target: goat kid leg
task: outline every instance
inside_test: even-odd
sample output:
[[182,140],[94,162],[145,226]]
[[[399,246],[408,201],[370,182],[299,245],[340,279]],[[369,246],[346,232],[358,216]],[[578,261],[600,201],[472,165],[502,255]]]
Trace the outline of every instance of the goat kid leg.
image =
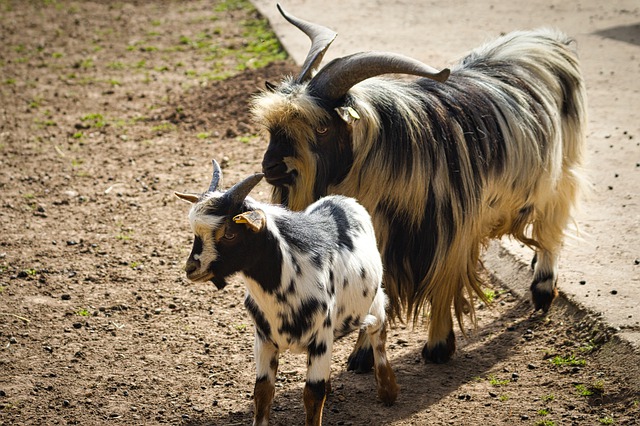
[[352,352],[348,357],[347,366],[347,371],[354,371],[359,374],[368,372],[372,370],[374,363],[374,355],[372,345],[368,334],[364,330],[360,330],[357,341]]
[[394,373],[386,354],[386,297],[381,287],[379,287],[369,312],[364,321],[362,330],[368,335],[373,348],[374,368],[377,387],[377,393],[380,400],[386,405],[392,405],[397,398],[399,390]]
[[271,343],[262,341],[256,334],[254,348],[256,363],[256,381],[254,391],[254,399],[255,409],[253,426],[267,426],[269,422],[270,410],[275,391],[275,382],[278,365],[278,352],[275,346]]
[[330,388],[330,369],[333,338],[331,329],[326,332],[312,341],[308,348],[308,360],[307,377],[303,395],[306,417],[305,426],[321,426],[322,422],[323,407]]

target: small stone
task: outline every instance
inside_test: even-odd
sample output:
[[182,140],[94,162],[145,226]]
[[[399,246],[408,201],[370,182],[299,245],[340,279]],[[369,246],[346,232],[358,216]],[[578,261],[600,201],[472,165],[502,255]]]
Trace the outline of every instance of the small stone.
[[69,407],[70,405],[70,404],[69,400],[65,400],[67,399],[63,400],[62,404],[64,405],[62,406]]
[[525,414],[524,414],[520,416],[520,419],[523,420],[528,420],[529,418],[529,416]]
[[156,308],[154,311],[155,314],[160,314],[162,311],[162,309],[160,308]]
[[63,294],[62,296],[61,294],[61,299],[66,301],[71,299],[71,295],[67,294]]
[[73,328],[78,329],[82,328],[82,323],[78,322],[74,323],[73,324]]
[[613,295],[616,295],[618,293],[617,290],[611,290],[611,292],[609,292]]
[[586,281],[584,280],[580,280],[579,283],[581,285],[586,285]]
[[512,373],[511,377],[513,381],[517,381],[519,378],[519,374],[514,372],[515,373]]
[[539,368],[538,367],[538,366],[532,363],[529,363],[527,366],[527,368],[531,370]]
[[12,344],[17,344],[17,339],[14,337],[10,337],[9,339],[9,343]]
[[0,397],[6,397],[6,392],[4,390],[0,390]]

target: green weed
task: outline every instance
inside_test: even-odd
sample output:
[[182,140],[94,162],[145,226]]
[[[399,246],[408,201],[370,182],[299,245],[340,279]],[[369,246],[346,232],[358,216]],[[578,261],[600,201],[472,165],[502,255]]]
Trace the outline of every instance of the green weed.
[[549,361],[556,366],[584,366],[587,362],[583,359],[579,359],[572,355],[568,357],[564,357],[557,355]]
[[605,417],[599,419],[599,421],[601,424],[610,425],[615,423],[614,419],[613,418],[609,416],[605,416]]
[[489,383],[493,386],[502,386],[507,384],[511,381],[508,379],[499,379],[494,376],[495,375],[491,375],[488,377]]
[[97,128],[101,128],[105,126],[106,124],[105,120],[102,114],[98,113],[91,113],[81,117],[81,121],[84,122],[92,127]]

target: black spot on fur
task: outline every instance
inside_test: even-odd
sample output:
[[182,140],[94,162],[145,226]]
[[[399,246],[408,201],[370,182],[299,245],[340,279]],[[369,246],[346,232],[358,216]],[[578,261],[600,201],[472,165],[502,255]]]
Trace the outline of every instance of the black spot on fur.
[[200,255],[202,253],[203,249],[203,242],[202,240],[199,236],[195,235],[193,245],[191,253],[191,257],[196,255]]
[[286,334],[296,341],[300,339],[302,335],[310,329],[313,324],[317,314],[323,312],[326,314],[327,306],[326,302],[315,299],[302,300],[300,307],[297,311],[292,312],[290,316],[281,318],[281,325],[278,331],[281,334]]
[[259,337],[264,341],[269,341],[271,338],[271,328],[264,315],[255,302],[252,298],[246,297],[244,302],[245,306],[252,318],[256,327],[256,331]]
[[326,342],[322,341],[317,341],[317,338],[314,338],[308,346],[308,353],[310,360],[320,357],[326,354],[328,348]]

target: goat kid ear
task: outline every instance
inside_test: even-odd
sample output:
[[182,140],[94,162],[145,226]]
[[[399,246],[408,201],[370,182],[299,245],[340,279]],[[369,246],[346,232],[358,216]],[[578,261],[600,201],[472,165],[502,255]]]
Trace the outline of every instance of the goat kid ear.
[[252,231],[256,233],[261,231],[266,225],[266,217],[265,213],[261,210],[253,210],[235,216],[233,219],[234,222],[240,224],[244,224]]
[[179,198],[192,204],[196,203],[198,201],[200,197],[198,195],[185,193],[174,192],[175,195]]
[[346,122],[347,124],[351,125],[357,121],[360,117],[356,110],[351,107],[336,107],[335,110],[342,120]]
[[265,81],[265,86],[267,90],[271,92],[275,92],[277,87],[277,86],[273,84],[268,81]]

